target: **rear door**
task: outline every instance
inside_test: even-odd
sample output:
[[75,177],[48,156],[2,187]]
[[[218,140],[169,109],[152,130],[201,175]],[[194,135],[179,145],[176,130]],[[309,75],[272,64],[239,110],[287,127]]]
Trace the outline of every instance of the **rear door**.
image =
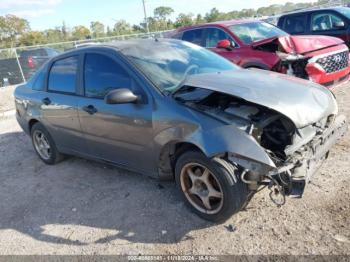
[[308,22],[308,15],[306,14],[294,14],[296,15],[285,16],[279,25],[283,30],[292,35],[302,35],[309,34],[309,27],[307,26]]
[[[82,75],[83,81],[84,93],[79,102],[79,115],[83,132],[89,147],[89,154],[94,157],[128,167],[137,170],[144,170],[152,160],[153,140],[152,112],[151,99],[135,76],[120,58],[120,57],[109,52],[95,51],[95,52],[86,52],[84,62],[84,71]],[[136,104],[132,103],[126,104],[106,104],[104,100],[105,95],[110,91],[119,88],[127,88],[141,97],[141,101]]]
[[41,109],[43,121],[45,125],[55,141],[57,146],[64,151],[84,152],[84,146],[85,144],[81,135],[81,129],[77,110],[79,98],[77,95],[77,88],[79,72],[79,67],[78,67],[80,56],[78,55],[72,55],[70,56],[62,57],[55,61],[49,66],[49,70],[47,80],[46,92],[41,92]]

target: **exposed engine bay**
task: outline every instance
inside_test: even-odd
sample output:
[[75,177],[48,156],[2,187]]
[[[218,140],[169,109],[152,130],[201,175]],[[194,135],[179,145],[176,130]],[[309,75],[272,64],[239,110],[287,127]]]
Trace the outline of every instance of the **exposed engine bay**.
[[[213,117],[227,124],[234,125],[254,138],[265,150],[275,164],[277,169],[271,173],[265,175],[255,174],[246,169],[242,171],[241,179],[248,184],[251,190],[258,190],[258,186],[269,186],[271,189],[271,198],[277,205],[284,204],[284,195],[302,195],[305,184],[327,156],[329,148],[335,143],[336,139],[346,131],[345,119],[335,119],[335,115],[330,115],[313,124],[298,129],[291,120],[282,114],[266,107],[249,102],[241,98],[211,90],[187,86],[177,93],[176,92],[175,98],[189,107]],[[277,200],[281,195],[283,200],[277,201]]]
[[296,129],[293,123],[286,117],[279,113],[262,106],[253,104],[236,97],[213,91],[198,88],[188,87],[184,93],[180,93],[176,95],[177,99],[184,102],[189,106],[195,109],[210,115],[228,124],[235,124],[239,128],[245,131],[250,135],[252,135],[261,146],[275,154],[278,158],[283,159],[287,158],[285,151],[286,148],[293,143],[293,139]]
[[310,57],[305,56],[300,54],[291,53],[287,53],[282,47],[277,38],[275,41],[270,42],[256,46],[255,49],[262,51],[275,53],[280,59],[279,63],[274,66],[273,71],[279,72],[283,72],[289,75],[295,76],[304,79],[310,79],[305,69],[307,64]]

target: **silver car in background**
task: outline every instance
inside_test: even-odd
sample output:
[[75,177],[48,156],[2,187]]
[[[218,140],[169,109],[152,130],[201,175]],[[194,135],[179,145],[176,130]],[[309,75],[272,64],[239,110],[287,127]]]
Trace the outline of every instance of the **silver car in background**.
[[62,54],[49,61],[27,84],[19,86],[15,91],[15,99],[18,121],[24,131],[31,136],[35,150],[40,158],[47,164],[54,164],[63,159],[65,155],[74,155],[109,163],[162,179],[174,179],[186,203],[202,218],[220,223],[242,209],[257,190],[264,185],[271,189],[271,198],[278,206],[284,203],[286,195],[301,195],[305,184],[327,156],[330,149],[347,129],[344,116],[339,116],[335,96],[324,87],[307,81],[267,71],[241,69],[218,55],[192,44],[176,40],[143,39],[126,41],[80,48]]

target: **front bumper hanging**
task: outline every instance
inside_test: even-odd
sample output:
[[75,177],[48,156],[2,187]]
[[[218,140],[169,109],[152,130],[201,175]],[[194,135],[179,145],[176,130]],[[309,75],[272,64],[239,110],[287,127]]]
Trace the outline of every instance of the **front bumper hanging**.
[[348,127],[347,125],[345,116],[339,115],[334,121],[323,133],[317,136],[300,150],[294,153],[295,157],[292,156],[290,162],[269,173],[267,177],[274,177],[276,182],[277,180],[280,186],[285,188],[284,192],[288,195],[293,195],[301,197],[303,193],[305,185],[309,182],[311,178],[328,156],[330,150],[341,136],[342,137],[346,132]]

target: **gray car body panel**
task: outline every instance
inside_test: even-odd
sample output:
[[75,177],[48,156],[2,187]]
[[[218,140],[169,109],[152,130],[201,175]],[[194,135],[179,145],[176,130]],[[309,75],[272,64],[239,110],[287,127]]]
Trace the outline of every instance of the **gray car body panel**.
[[[83,105],[95,102],[91,100],[84,104],[82,73],[80,69],[77,85],[77,96],[65,96],[66,102],[59,104],[62,95],[47,91],[47,85],[48,73],[46,72],[45,90],[41,91],[31,90],[32,81],[15,89],[15,95],[17,114],[17,118],[24,131],[30,133],[29,124],[33,119],[41,122],[46,126],[61,152],[109,162],[132,170],[153,176],[160,176],[164,175],[158,170],[165,154],[170,159],[173,147],[179,143],[188,143],[198,148],[207,156],[211,158],[225,154],[230,156],[242,166],[248,169],[263,173],[275,168],[275,164],[270,158],[265,149],[260,146],[253,137],[233,124],[225,124],[214,117],[209,116],[202,112],[192,109],[177,101],[171,96],[162,93],[136,68],[125,59],[120,53],[117,46],[83,47],[58,56],[51,60],[43,70],[49,70],[51,64],[58,59],[72,55],[79,55],[81,66],[83,54],[87,52],[98,52],[103,51],[114,55],[119,62],[125,65],[131,76],[139,85],[143,92],[142,96],[146,103],[143,107],[137,104],[129,104],[120,112],[120,105],[102,105],[103,101],[99,101],[103,115],[96,114],[95,117],[103,117],[104,121],[98,120],[100,124],[92,126],[96,135],[88,135],[83,126],[79,126],[80,119],[84,114],[81,109]],[[211,74],[194,75],[187,78],[183,85],[191,85],[226,93],[273,109],[287,116],[298,126],[302,126],[317,120],[328,113],[336,113],[336,104],[330,92],[319,86],[297,79],[291,80],[276,74],[243,70],[236,70],[215,75]],[[56,106],[52,105],[49,113],[61,122],[52,124],[45,113],[45,107],[41,100],[48,96],[53,101],[58,101]],[[115,145],[108,148],[105,155],[95,155],[91,153],[95,146],[103,140],[104,145]],[[126,159],[123,163],[116,161],[114,155],[117,150],[124,150]],[[120,128],[118,136],[110,136],[105,132],[112,132],[116,128]],[[74,117],[70,114],[62,114],[62,108],[74,113]],[[131,44],[143,44],[132,40]],[[123,133],[127,134],[129,130],[133,131],[123,137]],[[134,110],[145,110],[138,113]],[[178,41],[176,40],[159,40],[163,41]],[[322,97],[318,101],[316,95]],[[92,116],[89,121],[94,121]]]
[[[233,124],[231,125],[224,124],[220,121],[201,112],[187,107],[176,101],[171,97],[167,97],[158,104],[160,110],[154,111],[154,133],[155,155],[160,156],[166,145],[180,143],[187,143],[192,144],[199,148],[207,157],[211,158],[229,153],[233,155],[238,159],[246,160],[257,164],[253,168],[270,169],[275,168],[275,165],[266,152],[256,141],[253,137]],[[242,161],[242,166],[251,169],[252,165]],[[155,161],[159,161],[159,156]]]
[[300,128],[316,122],[325,117],[338,112],[337,104],[334,97],[330,91],[320,85],[301,79],[292,78],[286,75],[257,69],[251,69],[247,70],[242,69],[232,72],[228,71],[216,73],[201,74],[188,76],[183,85],[204,88],[238,97],[250,102],[261,105],[281,113],[290,119],[294,123],[297,128]]

